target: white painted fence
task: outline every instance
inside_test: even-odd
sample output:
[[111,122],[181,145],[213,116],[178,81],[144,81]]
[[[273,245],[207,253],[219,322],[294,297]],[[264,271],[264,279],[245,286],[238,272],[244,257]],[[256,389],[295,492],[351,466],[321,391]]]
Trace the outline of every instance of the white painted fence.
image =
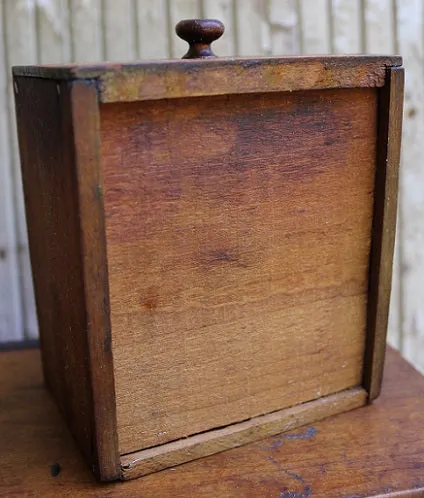
[[406,70],[406,94],[399,213],[389,337],[391,344],[399,348],[409,360],[424,372],[424,168],[421,160],[424,119],[423,53],[424,47],[424,0],[0,0],[0,341],[37,337],[37,332],[26,233],[11,86],[10,66],[16,64],[55,63],[72,61],[127,60],[154,58],[180,57],[185,52],[185,44],[174,35],[173,26],[181,18],[216,17],[226,24],[226,34],[214,45],[218,55],[266,55],[330,53],[352,53],[403,54]]

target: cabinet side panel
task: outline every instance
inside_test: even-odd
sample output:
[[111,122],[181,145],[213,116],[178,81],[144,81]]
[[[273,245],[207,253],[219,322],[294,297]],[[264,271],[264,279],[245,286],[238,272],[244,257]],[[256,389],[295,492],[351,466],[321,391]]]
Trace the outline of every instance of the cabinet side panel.
[[87,323],[86,332],[90,371],[94,420],[93,433],[96,454],[94,460],[98,463],[95,472],[100,480],[113,480],[120,477],[120,463],[117,438],[114,377],[111,344],[111,331],[109,313],[109,298],[102,186],[102,178],[100,164],[100,130],[97,90],[95,81],[79,80],[72,83],[72,95],[73,133],[75,145],[75,158],[77,174],[79,210],[81,230],[81,241],[86,317]]
[[397,197],[398,187],[398,174],[400,158],[400,148],[402,129],[402,120],[404,77],[404,68],[389,68],[387,74],[387,82],[380,92],[379,101],[379,122],[377,160],[375,187],[375,200],[373,224],[373,235],[370,265],[368,312],[367,317],[367,341],[364,366],[364,387],[368,391],[370,402],[379,395],[381,387],[386,347],[386,339],[391,288],[393,256],[396,228]]
[[96,422],[94,414],[91,357],[87,336],[92,327],[86,305],[84,280],[87,276],[84,266],[79,204],[76,166],[78,155],[75,150],[72,112],[71,107],[71,83],[31,78],[15,77],[16,107],[23,180],[30,249],[39,324],[45,381],[66,419],[70,428],[87,459],[97,470],[97,445]]

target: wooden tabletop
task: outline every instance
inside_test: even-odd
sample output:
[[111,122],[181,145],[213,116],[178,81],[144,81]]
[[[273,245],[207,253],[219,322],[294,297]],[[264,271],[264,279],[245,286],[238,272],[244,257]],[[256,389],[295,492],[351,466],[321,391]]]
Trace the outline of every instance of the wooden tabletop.
[[43,386],[38,349],[0,353],[0,496],[73,497],[209,497],[344,498],[424,496],[424,378],[394,352],[389,349],[382,395],[372,406],[361,408],[291,432],[144,477],[130,482],[99,485],[94,481],[65,426],[55,406]]

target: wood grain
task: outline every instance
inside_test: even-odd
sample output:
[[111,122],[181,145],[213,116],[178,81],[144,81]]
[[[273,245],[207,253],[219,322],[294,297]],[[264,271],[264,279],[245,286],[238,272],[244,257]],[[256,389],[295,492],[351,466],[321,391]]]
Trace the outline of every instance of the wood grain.
[[[18,252],[18,239],[16,231],[16,210],[14,205],[13,182],[11,171],[12,152],[8,119],[8,74],[2,69],[7,66],[3,49],[0,53],[0,255],[0,343],[24,339],[23,311],[22,310]],[[4,23],[3,17],[4,5],[0,4],[0,39],[4,39],[3,27]]]
[[42,64],[55,64],[67,62],[71,61],[71,47],[69,9],[68,11],[69,0],[58,0],[47,4],[42,4],[38,2],[34,7],[36,12],[37,44],[37,50],[38,62]]
[[366,304],[373,196],[377,107],[377,93],[374,89],[176,100],[152,103],[103,105],[101,109],[102,157],[110,287],[112,332],[120,453],[128,453],[324,396],[360,384],[365,337]]
[[14,67],[14,74],[56,79],[99,79],[99,99],[105,103],[163,99],[234,94],[293,91],[336,88],[379,87],[385,86],[386,67],[402,65],[402,58],[395,56],[388,57],[356,56],[314,56],[297,57],[246,59],[216,59],[150,62],[133,64],[106,64],[95,66],[50,66]]
[[401,254],[402,305],[400,326],[402,333],[400,349],[407,359],[412,362],[424,373],[424,359],[422,354],[424,343],[424,309],[422,305],[424,297],[423,287],[424,275],[424,259],[423,255],[424,233],[423,221],[424,205],[424,191],[421,187],[424,181],[424,173],[422,165],[422,137],[424,133],[424,87],[422,83],[424,52],[424,27],[420,19],[424,18],[424,3],[418,0],[407,2],[399,2],[397,9],[397,25],[398,47],[406,56],[405,101],[402,166],[400,172],[400,211],[402,248]]
[[2,403],[0,414],[0,495],[5,496],[56,498],[60,496],[78,498],[145,496],[150,497],[229,497],[236,498],[274,496],[285,498],[306,495],[319,498],[346,498],[350,496],[395,498],[418,497],[424,494],[424,434],[422,430],[424,422],[424,378],[389,348],[382,394],[372,405],[333,417],[309,426],[198,460],[138,479],[122,483],[101,484],[96,483],[70,436],[60,415],[42,385],[40,357],[38,351],[22,351],[0,354],[0,396]]
[[[271,46],[272,54],[282,56],[290,54],[297,55],[301,53],[300,36],[300,28],[298,12],[298,2],[295,0],[270,0],[268,10],[268,18],[270,29]],[[262,11],[266,9],[263,3]],[[251,34],[245,33],[249,36]]]
[[91,402],[88,365],[86,361],[86,335],[82,333],[86,326],[83,302],[84,291],[80,257],[81,249],[79,236],[77,190],[73,159],[72,126],[69,89],[66,83],[59,85],[53,81],[16,78],[16,105],[27,218],[36,298],[46,384],[56,400],[79,444],[90,460],[92,451],[90,438],[92,421],[90,408]]
[[71,34],[71,60],[82,62],[93,62],[103,60],[104,54],[103,55],[102,28],[102,15],[101,11],[103,0],[68,0],[69,10]]
[[331,22],[329,4],[328,0],[315,0],[313,3],[308,0],[299,0],[299,12],[300,18],[299,23],[300,41],[301,49],[303,54],[326,54],[331,52]]
[[129,61],[137,59],[136,35],[135,30],[136,23],[134,21],[135,12],[133,0],[121,0],[117,3],[116,0],[102,0],[101,5],[104,22],[104,26],[102,26],[102,34],[104,42],[104,59],[111,61]]
[[354,388],[334,394],[294,407],[271,413],[220,429],[210,431],[173,442],[142,451],[126,455],[121,458],[122,474],[125,480],[133,479],[144,475],[233,448],[308,424],[314,423],[324,418],[363,406],[366,402],[367,392],[361,388]]
[[234,0],[234,23],[232,27],[235,36],[236,48],[236,55],[247,57],[269,55],[271,52],[271,30],[269,25],[267,16],[268,7],[267,3],[256,0]]
[[[76,82],[72,83],[71,99],[75,165],[78,189],[78,217],[80,228],[80,234],[82,275],[84,286],[84,307],[86,324],[83,330],[87,343],[86,360],[89,364],[90,386],[92,401],[93,423],[91,437],[94,455],[92,464],[99,479],[104,480],[118,479],[120,473],[118,455],[118,438],[116,430],[116,413],[113,364],[111,345],[111,328],[109,314],[109,287],[106,256],[105,223],[102,194],[102,173],[100,165],[100,122],[96,82]],[[74,384],[78,385],[77,379],[73,379]]]
[[20,332],[24,338],[34,338],[38,336],[38,330],[35,307],[32,277],[28,246],[27,231],[23,198],[21,170],[19,160],[19,155],[14,104],[14,92],[13,83],[10,71],[10,66],[16,64],[28,64],[37,62],[35,22],[35,10],[26,8],[26,0],[18,0],[10,2],[2,2],[4,37],[3,41],[7,57],[5,61],[5,66],[1,69],[7,79],[8,87],[7,97],[8,103],[8,113],[9,127],[8,132],[11,148],[11,160],[9,164],[15,203],[15,225],[17,242],[18,270],[20,281],[20,297],[22,305],[22,328]]
[[363,7],[362,0],[330,0],[331,10],[331,14],[332,48],[331,52],[341,54],[356,54],[363,53],[363,36],[362,31],[363,27],[362,18],[362,11]]
[[154,2],[143,0],[136,0],[136,30],[138,45],[138,59],[142,60],[149,59],[162,59],[170,57],[170,40],[171,34],[168,30],[172,30],[172,37],[174,37],[173,26],[168,21],[167,4],[167,0],[155,0]]
[[373,234],[370,268],[368,309],[367,321],[368,325],[367,342],[364,365],[364,386],[369,393],[370,402],[380,394],[386,341],[392,274],[393,255],[396,226],[398,179],[402,125],[403,90],[404,84],[404,72],[402,68],[393,68],[388,71],[387,84],[380,92],[379,103],[379,122],[377,167],[376,171]]
[[115,445],[113,383],[107,307],[107,281],[105,257],[102,204],[98,186],[101,182],[98,176],[98,116],[96,84],[58,82],[37,79],[15,78],[15,84],[21,158],[33,272],[46,384],[55,398],[82,450],[101,479],[119,478],[118,461],[113,450]]

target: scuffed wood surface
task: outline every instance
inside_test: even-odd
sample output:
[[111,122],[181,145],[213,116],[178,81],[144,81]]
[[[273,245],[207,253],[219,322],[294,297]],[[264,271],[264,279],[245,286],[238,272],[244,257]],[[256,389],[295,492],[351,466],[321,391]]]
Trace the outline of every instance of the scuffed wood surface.
[[385,351],[392,276],[393,253],[395,238],[399,171],[404,83],[404,68],[392,68],[388,71],[386,86],[379,93],[379,113],[377,161],[375,187],[375,194],[372,247],[370,265],[368,311],[367,318],[368,328],[366,354],[364,365],[364,386],[369,394],[370,401],[376,398],[380,393]]
[[282,498],[305,497],[324,498],[381,497],[420,497],[424,492],[424,379],[393,351],[389,350],[382,395],[373,405],[346,413],[309,426],[128,482],[104,485],[96,483],[77,449],[53,403],[42,385],[39,351],[0,353],[0,396],[2,403],[0,414],[0,494],[4,496],[55,498],[59,496],[77,498],[149,496],[184,498],[229,497],[236,498],[274,496]]
[[[197,15],[219,17],[226,24],[226,33],[216,44],[216,53],[221,56],[240,54],[255,56],[275,53],[286,55],[296,49],[298,53],[356,53],[361,51],[378,54],[405,53],[409,110],[405,114],[403,158],[405,177],[400,193],[400,204],[406,222],[404,229],[400,218],[396,248],[389,337],[391,343],[406,351],[410,359],[424,368],[421,352],[424,324],[418,305],[423,296],[419,286],[422,279],[421,235],[420,222],[424,209],[416,188],[421,184],[420,136],[424,117],[421,111],[423,42],[422,29],[422,0],[405,1],[397,0],[298,0],[189,0],[171,1],[172,9],[168,9],[166,0],[58,0],[52,1],[7,0],[0,2],[5,30],[2,37],[5,57],[0,66],[3,78],[10,78],[10,65],[16,63],[62,63],[71,60],[76,61],[110,59],[157,59],[170,57],[172,52],[177,59],[185,52],[185,45],[175,37],[173,23],[177,16]],[[12,96],[11,87],[8,94],[0,84],[3,142],[1,156],[3,171],[10,177],[0,182],[0,196],[6,199],[5,222],[0,224],[0,240],[11,243],[8,261],[2,263],[4,269],[0,276],[1,291],[11,326],[1,340],[23,337],[37,335],[37,331],[20,184],[19,163],[17,159],[13,107],[3,105]],[[400,263],[401,246],[405,244],[405,255]],[[10,235],[13,226],[16,235]]]
[[243,422],[183,439],[160,446],[126,455],[121,458],[122,475],[124,480],[129,480],[170,467],[237,447],[270,436],[309,424],[317,422],[325,418],[363,406],[366,402],[367,394],[363,388],[352,388],[307,403],[247,420]]
[[121,453],[127,453],[314,399],[361,383],[364,345],[376,145],[377,93],[375,89],[352,89],[323,92],[236,96],[126,104],[104,104],[101,109],[102,155],[114,365],[116,378],[118,425]]

